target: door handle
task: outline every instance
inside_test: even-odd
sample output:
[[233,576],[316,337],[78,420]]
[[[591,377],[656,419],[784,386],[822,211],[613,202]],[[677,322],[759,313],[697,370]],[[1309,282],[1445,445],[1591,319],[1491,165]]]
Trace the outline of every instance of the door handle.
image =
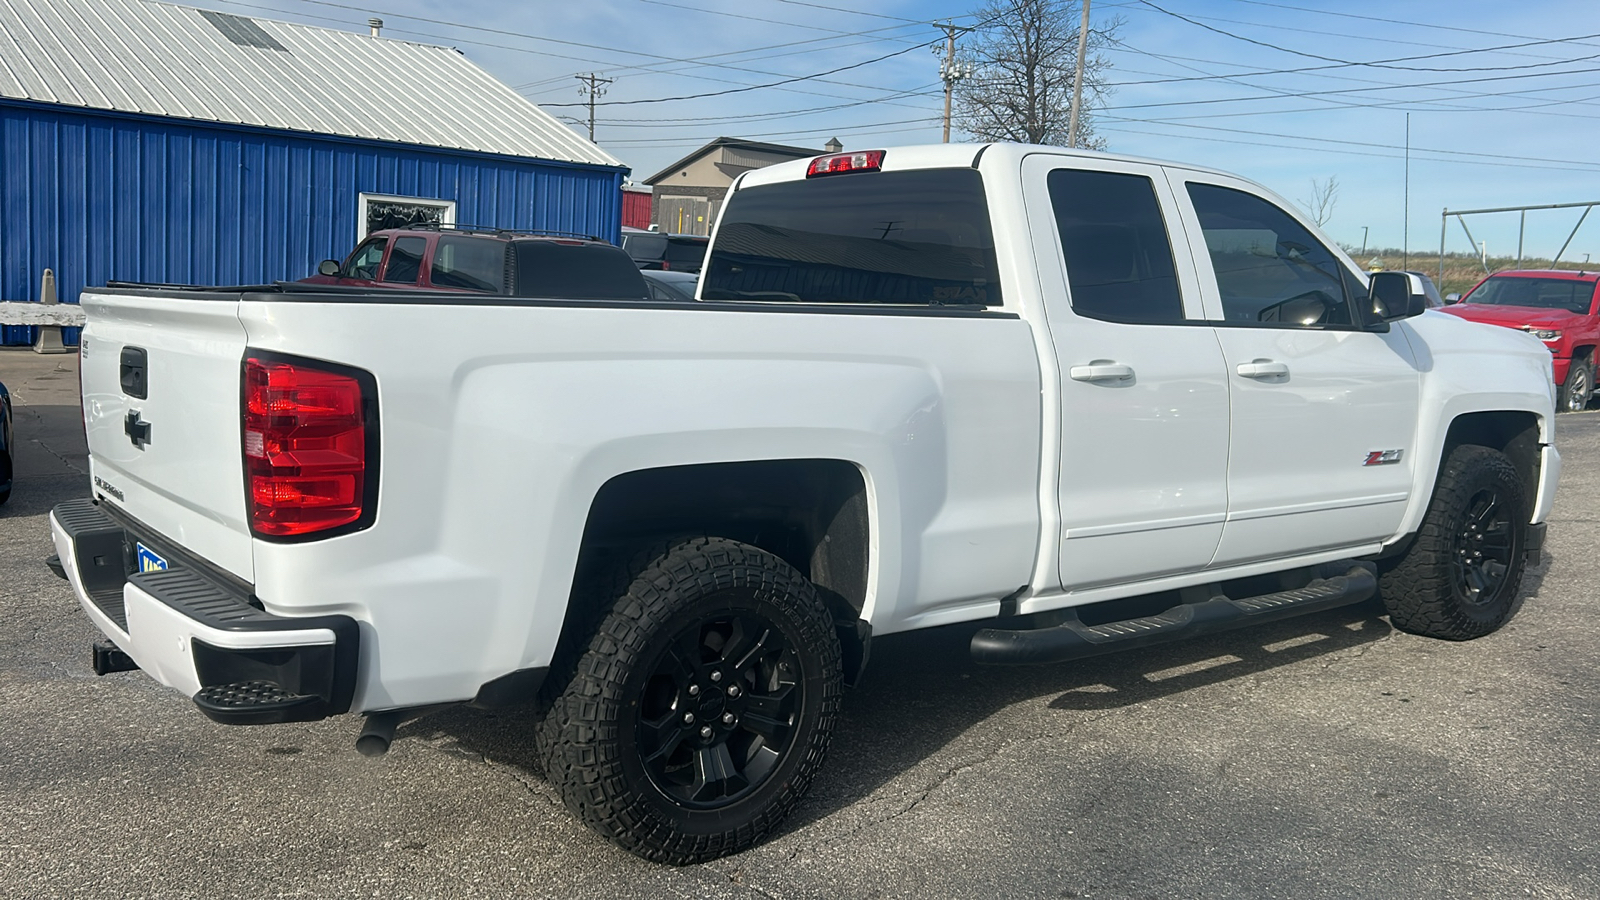
[[1096,360],[1087,365],[1072,366],[1069,370],[1069,375],[1072,380],[1084,382],[1108,382],[1129,379],[1134,376],[1134,370],[1129,366],[1104,360]]
[[1289,375],[1289,369],[1286,364],[1268,359],[1256,359],[1251,362],[1238,364],[1236,371],[1240,376],[1252,378],[1266,378]]

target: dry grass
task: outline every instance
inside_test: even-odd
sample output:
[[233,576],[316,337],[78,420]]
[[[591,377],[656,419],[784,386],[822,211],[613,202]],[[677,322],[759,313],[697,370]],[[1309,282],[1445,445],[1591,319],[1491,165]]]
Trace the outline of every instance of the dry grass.
[[[1384,269],[1393,270],[1404,268],[1422,272],[1433,278],[1442,294],[1465,293],[1486,275],[1485,268],[1477,256],[1462,254],[1446,254],[1444,258],[1443,279],[1440,278],[1440,260],[1437,253],[1411,253],[1407,259],[1396,249],[1369,250],[1363,257],[1350,248],[1345,248],[1357,262],[1366,267],[1374,256],[1380,259]],[[1515,257],[1489,257],[1487,261],[1488,274],[1513,269],[1552,269],[1550,258],[1524,258],[1519,266]],[[1555,268],[1577,271],[1587,268],[1581,263],[1564,260]],[[1588,271],[1600,271],[1600,260],[1587,265]]]

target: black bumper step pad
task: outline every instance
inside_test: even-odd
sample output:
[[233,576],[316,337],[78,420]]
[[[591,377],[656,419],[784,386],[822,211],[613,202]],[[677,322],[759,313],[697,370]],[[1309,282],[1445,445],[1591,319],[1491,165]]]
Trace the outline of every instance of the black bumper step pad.
[[1318,579],[1301,588],[1239,599],[1217,596],[1198,603],[1181,605],[1156,615],[1089,626],[1075,619],[1047,627],[1014,630],[989,628],[978,631],[971,640],[971,652],[975,662],[999,665],[1018,665],[1060,662],[1193,637],[1359,603],[1375,595],[1377,588],[1376,574],[1369,567],[1354,564],[1342,575]]
[[52,512],[72,540],[79,578],[94,605],[125,633],[128,629],[122,588],[130,569],[126,535],[123,527],[100,509],[91,499],[79,499],[58,504]]
[[303,695],[289,692],[273,681],[252,680],[234,683],[210,685],[203,688],[192,698],[196,705],[212,719],[227,723],[248,721],[249,724],[271,724],[306,720],[307,715],[325,704],[324,698],[314,695]]

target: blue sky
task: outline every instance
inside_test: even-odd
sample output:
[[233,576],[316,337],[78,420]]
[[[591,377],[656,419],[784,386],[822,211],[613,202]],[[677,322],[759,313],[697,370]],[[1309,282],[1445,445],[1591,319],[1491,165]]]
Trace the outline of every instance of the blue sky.
[[[1593,0],[1535,0],[1513,4],[1475,0],[1094,0],[1090,9],[1096,25],[1119,18],[1118,43],[1107,50],[1113,87],[1097,120],[1112,152],[1187,162],[1237,172],[1297,201],[1311,197],[1311,180],[1337,177],[1341,190],[1327,231],[1352,245],[1400,246],[1405,229],[1406,114],[1410,112],[1409,247],[1424,251],[1439,247],[1441,210],[1600,201],[1600,6]],[[939,141],[942,102],[933,21],[973,22],[977,3],[946,0],[601,0],[512,3],[490,0],[186,0],[194,6],[364,32],[368,16],[382,17],[389,37],[455,46],[487,70],[583,132],[581,98],[575,74],[593,72],[614,79],[597,109],[596,139],[643,179],[719,135],[817,147],[835,135],[851,149]],[[1525,245],[1530,254],[1552,255],[1576,223],[1581,209],[1529,213]],[[1471,216],[1466,224],[1492,255],[1516,253],[1518,216]],[[1563,258],[1600,260],[1599,212],[1584,222]],[[1446,248],[1466,252],[1469,241],[1452,220]]]

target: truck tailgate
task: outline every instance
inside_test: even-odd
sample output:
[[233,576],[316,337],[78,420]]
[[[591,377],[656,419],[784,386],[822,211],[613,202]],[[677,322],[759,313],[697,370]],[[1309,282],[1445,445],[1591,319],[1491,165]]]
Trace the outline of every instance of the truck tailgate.
[[83,404],[95,496],[161,535],[246,581],[253,581],[251,538],[247,523],[241,445],[241,369],[247,335],[237,316],[237,295],[212,293],[188,295],[152,291],[109,294],[85,293],[81,302],[88,315],[81,346]]

